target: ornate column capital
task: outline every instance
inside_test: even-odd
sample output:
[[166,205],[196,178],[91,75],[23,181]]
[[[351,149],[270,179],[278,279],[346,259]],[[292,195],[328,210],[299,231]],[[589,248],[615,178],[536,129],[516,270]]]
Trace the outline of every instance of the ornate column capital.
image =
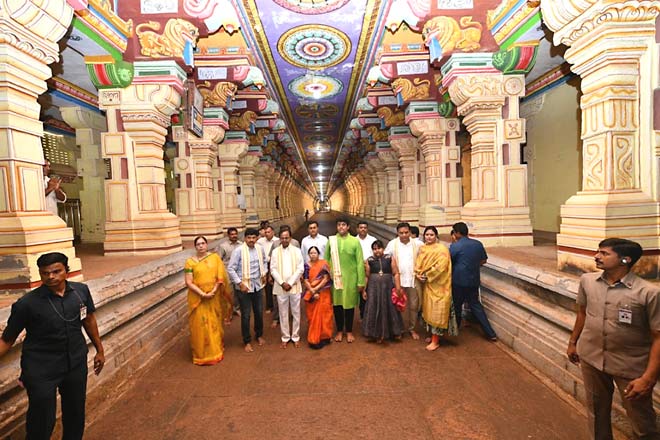
[[570,0],[566,1],[541,1],[541,7],[544,23],[554,32],[553,39],[555,45],[563,44],[569,46],[573,46],[575,42],[588,35],[596,29],[601,29],[603,25],[610,23],[616,23],[624,26],[629,25],[641,31],[638,27],[643,21],[651,28],[655,29],[655,21],[660,11],[660,1],[656,0],[615,1],[611,0]]
[[255,166],[259,163],[259,156],[250,154],[245,154],[241,159],[239,163],[240,168],[242,172],[246,170],[249,171],[254,171]]
[[500,73],[495,73],[491,74],[470,74],[457,76],[449,87],[449,91],[452,101],[457,104],[459,115],[464,115],[473,110],[499,110],[504,104],[506,97],[514,97],[519,98],[524,96],[525,87],[524,76],[520,75],[509,75],[505,76]]
[[97,112],[77,106],[70,107],[60,107],[61,114],[66,123],[75,129],[91,129],[99,131],[106,131],[107,127],[106,118]]
[[445,118],[438,115],[438,117],[413,119],[409,120],[408,125],[413,135],[419,138],[423,135],[428,132],[443,132],[446,130],[445,125]]
[[417,138],[408,133],[407,135],[400,135],[390,136],[389,140],[393,150],[398,154],[400,160],[416,160],[416,153],[418,145]]
[[393,168],[398,169],[399,162],[397,154],[392,150],[387,151],[381,151],[377,153],[379,157],[384,164],[386,169],[391,169]]

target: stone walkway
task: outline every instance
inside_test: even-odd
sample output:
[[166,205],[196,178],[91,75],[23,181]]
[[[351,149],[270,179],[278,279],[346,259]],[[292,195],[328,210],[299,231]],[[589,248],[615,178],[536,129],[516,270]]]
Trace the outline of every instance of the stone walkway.
[[[578,440],[587,438],[586,421],[577,409],[564,401],[508,355],[506,347],[486,341],[475,327],[468,328],[431,354],[424,350],[424,343],[406,338],[400,343],[371,344],[358,335],[356,343],[335,343],[317,352],[306,347],[281,350],[278,346],[280,329],[270,329],[271,316],[265,315],[267,345],[250,354],[243,353],[238,319],[227,329],[225,359],[214,367],[193,366],[186,335],[151,366],[134,379],[134,384],[127,393],[117,399],[106,414],[97,415],[86,431],[86,439],[134,438],[138,439],[293,439],[297,438],[330,439],[458,439],[491,440],[507,439]],[[330,233],[335,226],[324,222],[321,226],[322,233]],[[323,220],[331,220],[330,215],[318,215]]]

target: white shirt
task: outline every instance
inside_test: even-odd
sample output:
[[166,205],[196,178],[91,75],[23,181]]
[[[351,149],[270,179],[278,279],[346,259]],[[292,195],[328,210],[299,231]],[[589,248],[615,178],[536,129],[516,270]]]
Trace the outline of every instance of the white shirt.
[[389,242],[384,253],[393,257],[396,261],[400,275],[401,285],[403,287],[414,287],[414,269],[417,253],[421,246],[419,244],[415,239],[411,239],[407,244],[403,244],[398,237]]
[[244,210],[246,209],[246,199],[244,195],[242,194],[238,194],[237,197],[237,204],[239,209]]
[[[57,195],[55,189],[45,196],[45,200],[46,210],[52,213],[57,216],[58,212],[57,203],[64,203],[66,200],[66,193],[65,196],[65,200],[61,201],[57,199]],[[50,180],[50,177],[44,175],[44,189],[48,187],[48,184]],[[65,193],[62,191],[63,195]]]
[[261,245],[265,253],[267,261],[270,261],[270,255],[272,247],[275,243],[279,242],[279,238],[273,237],[273,239],[269,241],[266,237],[262,237],[257,240],[257,244]]
[[366,261],[369,257],[373,255],[373,252],[371,247],[374,241],[375,243],[376,239],[376,238],[368,234],[367,234],[364,239],[361,239],[359,235],[356,235],[356,237],[359,241],[362,248],[363,256],[364,260]]
[[309,257],[308,252],[310,248],[314,246],[318,248],[320,253],[320,258],[323,258],[326,247],[329,239],[325,236],[317,233],[317,236],[313,238],[309,235],[303,238],[301,245],[301,249],[302,253],[305,263],[309,263]]
[[[286,247],[279,246],[273,250],[271,257],[271,267],[270,271],[274,281],[273,288],[273,295],[279,295],[300,294],[302,290],[300,279],[304,271],[304,266],[302,256],[300,249],[290,245]],[[281,285],[285,282],[292,286],[291,290],[285,291]]]

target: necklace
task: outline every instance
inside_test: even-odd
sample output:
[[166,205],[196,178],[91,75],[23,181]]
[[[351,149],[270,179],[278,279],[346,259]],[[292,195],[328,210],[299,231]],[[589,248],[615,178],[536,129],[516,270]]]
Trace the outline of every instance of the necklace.
[[[72,322],[76,321],[80,319],[80,315],[77,316],[71,319],[67,319],[57,310],[49,295],[48,300],[51,306],[55,312],[63,321],[68,322]],[[73,289],[72,289],[78,298],[80,302],[80,306],[82,307],[84,305],[82,300],[78,293]]]
[[383,276],[384,272],[383,271],[382,262],[382,258],[380,258],[378,259],[379,263],[380,269],[378,273],[379,276]]

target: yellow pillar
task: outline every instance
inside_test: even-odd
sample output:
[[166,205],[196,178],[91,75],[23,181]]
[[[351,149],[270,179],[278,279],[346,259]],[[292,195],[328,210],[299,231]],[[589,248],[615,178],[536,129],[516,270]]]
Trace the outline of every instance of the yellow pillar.
[[460,148],[456,144],[456,133],[460,127],[458,119],[446,119],[439,116],[433,117],[423,117],[409,120],[409,125],[413,134],[418,137],[421,150],[423,155],[426,180],[426,203],[420,208],[420,225],[424,227],[430,225],[445,227],[459,221],[462,204],[462,195],[461,180],[458,176],[458,166],[460,162]]
[[504,76],[500,73],[476,73],[472,74],[460,74],[449,84],[449,92],[453,101],[458,105],[458,114],[464,116],[463,121],[471,135],[472,147],[471,173],[472,191],[471,200],[461,209],[461,219],[471,226],[471,235],[480,240],[487,246],[531,246],[533,241],[527,194],[527,170],[520,157],[520,143],[525,141],[524,120],[518,116],[519,100],[524,93],[524,77],[520,75]]
[[378,222],[384,222],[385,207],[387,203],[387,175],[384,169],[384,165],[376,153],[370,154],[367,157],[366,166],[373,182],[375,202],[374,219]]
[[242,213],[238,206],[237,198],[238,174],[239,163],[242,157],[247,153],[248,147],[248,140],[244,131],[230,131],[226,133],[224,141],[219,146],[218,154],[220,161],[220,170],[222,185],[223,222],[225,227],[236,227],[240,229],[244,228]]
[[239,164],[239,168],[241,180],[242,193],[245,197],[246,203],[246,209],[244,213],[244,220],[243,222],[246,227],[258,227],[259,223],[259,217],[257,213],[256,204],[255,175],[255,170],[259,163],[259,159],[261,156],[261,148],[250,146],[248,152],[241,160]]
[[387,198],[384,213],[384,222],[388,224],[396,224],[398,219],[400,198],[399,197],[400,192],[399,181],[399,161],[395,152],[387,145],[379,145],[378,150],[378,155],[384,166],[384,170],[386,174],[387,188],[386,194]]
[[0,43],[0,231],[0,291],[26,291],[39,284],[40,280],[35,260],[45,252],[61,252],[69,256],[70,277],[80,278],[80,260],[75,257],[72,230],[58,217],[45,210],[44,176],[42,170],[44,159],[41,141],[43,126],[39,119],[40,106],[36,98],[47,90],[46,80],[52,76],[49,65],[59,60],[59,47],[57,43],[66,32],[72,18],[73,10],[64,0],[54,0],[46,3],[30,1],[18,2],[4,2],[0,10],[3,37]]
[[178,144],[177,148],[178,152],[177,157],[174,161],[174,172],[179,175],[179,187],[175,191],[177,213],[180,223],[181,236],[184,241],[191,242],[197,235],[204,235],[210,240],[214,240],[222,236],[222,218],[214,202],[213,169],[217,162],[218,144],[224,138],[224,129],[218,126],[205,126],[203,138],[199,138],[191,133],[181,126],[173,127],[173,140]]
[[417,180],[416,168],[418,143],[416,138],[410,132],[409,127],[401,126],[390,128],[389,141],[393,150],[397,153],[400,167],[400,177],[402,184],[400,202],[398,214],[398,222],[406,222],[416,226],[419,222],[419,187]]
[[255,169],[255,200],[257,216],[259,221],[268,219],[270,217],[268,205],[268,202],[270,190],[268,186],[268,172],[272,167],[265,162],[259,162]]
[[[111,161],[112,177],[105,181],[106,215],[104,253],[118,255],[167,254],[179,251],[181,247],[181,238],[178,218],[168,210],[166,201],[163,150],[171,115],[178,112],[186,74],[173,62],[135,64],[136,78],[133,84],[123,89],[101,89],[99,99],[100,107],[107,111],[108,131],[102,135],[103,155]],[[139,69],[159,65],[172,74],[168,83],[152,83],[146,79],[144,83],[137,82]]]
[[599,0],[575,5],[564,2],[542,2],[543,17],[549,28],[554,31],[554,43],[570,46],[565,55],[573,71],[581,76],[582,143],[582,189],[562,206],[560,232],[557,237],[559,268],[573,267],[587,271],[595,269],[593,255],[599,241],[607,237],[621,237],[635,240],[643,246],[646,254],[635,267],[642,275],[657,279],[660,254],[660,205],[659,184],[660,128],[657,124],[658,101],[653,99],[659,85],[656,20],[660,12],[660,1],[613,3]]
[[106,172],[104,162],[102,158],[101,133],[107,130],[106,118],[97,112],[77,106],[75,107],[60,107],[60,111],[65,122],[76,129],[76,143],[80,148],[81,158],[77,160],[77,173],[82,177],[83,187],[80,192],[82,228],[81,238],[84,243],[103,243],[105,236],[105,219],[106,215],[104,203],[99,203],[100,200],[105,200],[105,180]]

